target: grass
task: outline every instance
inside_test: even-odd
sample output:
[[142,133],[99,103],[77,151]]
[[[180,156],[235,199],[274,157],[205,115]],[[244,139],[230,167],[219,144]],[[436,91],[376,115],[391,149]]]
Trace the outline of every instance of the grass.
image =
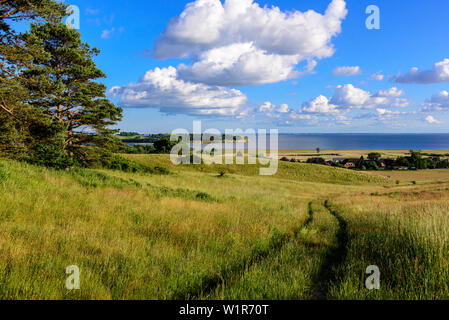
[[[415,197],[409,197],[408,193],[403,196],[399,193],[394,197],[387,196],[374,197],[360,196],[359,200],[363,203],[363,207],[347,197],[341,197],[334,200],[338,207],[337,211],[348,224],[348,235],[349,241],[347,258],[339,267],[338,272],[341,276],[331,287],[329,291],[329,298],[336,299],[405,299],[409,300],[434,299],[440,300],[449,298],[449,209],[449,202],[447,198],[447,191],[441,192],[439,196],[430,197],[426,196],[421,197],[419,192],[415,190]],[[368,291],[364,288],[365,270],[368,265],[375,265],[379,267],[382,275],[381,290],[377,291]],[[422,190],[424,195],[429,191]]]
[[[76,169],[68,171],[57,171],[5,160],[0,162],[0,299],[423,299],[449,299],[448,231],[449,183],[432,175],[413,178],[414,184],[406,177],[390,178],[328,167],[303,164],[281,164],[277,176],[260,177],[256,166],[173,166],[164,155],[129,155],[130,159],[149,165],[167,168],[171,173],[167,175],[101,170]],[[381,291],[365,290],[365,268],[370,265],[378,265],[381,271]],[[75,264],[81,269],[81,290],[69,291],[65,288],[65,268]]]

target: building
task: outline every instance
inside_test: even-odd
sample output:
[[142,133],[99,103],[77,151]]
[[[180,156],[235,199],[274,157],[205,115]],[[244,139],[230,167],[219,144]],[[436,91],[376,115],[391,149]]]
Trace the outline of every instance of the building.
[[345,168],[355,168],[359,167],[360,163],[361,163],[362,159],[346,159],[341,163],[343,164]]

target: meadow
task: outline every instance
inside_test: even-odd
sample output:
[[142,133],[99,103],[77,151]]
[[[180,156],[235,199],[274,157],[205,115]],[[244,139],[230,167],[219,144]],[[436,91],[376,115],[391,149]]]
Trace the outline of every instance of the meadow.
[[[0,159],[0,299],[320,299],[449,299],[449,170],[421,171],[416,177],[409,172],[366,173],[309,164],[281,163],[276,176],[259,176],[258,166],[183,165],[174,167],[167,155],[127,155],[132,160],[146,165],[168,168],[168,174],[125,173],[120,171],[85,169],[58,171]],[[65,288],[66,266],[77,265],[81,272],[81,289],[70,291]],[[382,273],[380,290],[365,289],[366,269],[369,265],[377,265]]]

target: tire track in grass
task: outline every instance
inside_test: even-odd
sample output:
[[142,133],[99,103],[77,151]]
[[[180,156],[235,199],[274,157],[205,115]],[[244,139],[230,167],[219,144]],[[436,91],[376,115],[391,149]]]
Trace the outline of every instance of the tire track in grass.
[[338,247],[327,255],[319,273],[318,273],[316,289],[312,298],[314,300],[327,300],[329,289],[332,283],[337,282],[340,276],[339,268],[344,262],[347,256],[349,240],[347,222],[335,211],[331,207],[328,200],[325,200],[324,206],[329,212],[333,216],[338,220],[339,228],[337,235]]
[[203,278],[200,284],[194,284],[182,290],[177,291],[173,294],[172,299],[179,300],[196,300],[206,298],[220,286],[228,285],[231,283],[236,281],[244,275],[246,270],[250,269],[254,265],[259,263],[271,256],[279,253],[284,246],[292,240],[297,238],[298,234],[312,223],[314,218],[314,212],[312,207],[313,201],[308,203],[308,217],[304,223],[293,231],[293,237],[287,234],[274,235],[271,239],[267,249],[263,250],[256,248],[248,258],[243,261],[221,271],[217,274],[208,276]]

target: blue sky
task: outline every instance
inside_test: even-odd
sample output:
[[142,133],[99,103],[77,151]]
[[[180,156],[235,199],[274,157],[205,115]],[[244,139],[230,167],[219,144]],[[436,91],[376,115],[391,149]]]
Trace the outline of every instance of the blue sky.
[[[449,132],[449,32],[449,2],[445,0],[424,1],[376,0],[225,0],[169,1],[147,0],[118,1],[78,0],[69,3],[80,7],[82,39],[103,51],[95,61],[108,77],[101,80],[108,86],[110,99],[124,108],[124,117],[119,129],[147,133],[169,132],[177,128],[191,129],[193,120],[203,120],[203,126],[218,128],[278,128],[282,132],[314,133],[319,132]],[[367,30],[365,23],[369,15],[365,12],[368,5],[376,5],[380,10],[380,30]]]

